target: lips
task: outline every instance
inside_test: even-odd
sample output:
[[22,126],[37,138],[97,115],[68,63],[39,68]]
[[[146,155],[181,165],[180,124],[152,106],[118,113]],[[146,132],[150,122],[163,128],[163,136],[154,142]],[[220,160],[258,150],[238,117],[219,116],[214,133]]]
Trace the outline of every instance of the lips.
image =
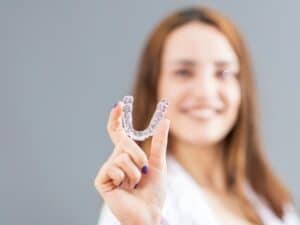
[[204,120],[209,119],[210,119],[214,118],[217,114],[217,111],[215,109],[209,108],[202,108],[200,109],[196,109],[188,110],[187,114],[192,117],[196,119],[203,119],[201,120],[206,119]]

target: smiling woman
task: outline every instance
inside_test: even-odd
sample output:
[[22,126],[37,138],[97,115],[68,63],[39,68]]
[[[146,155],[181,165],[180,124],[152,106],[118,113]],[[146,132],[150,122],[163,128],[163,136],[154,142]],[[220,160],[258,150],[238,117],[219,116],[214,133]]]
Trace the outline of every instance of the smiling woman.
[[100,216],[99,225],[120,224],[159,224],[165,220],[171,225],[194,224],[205,224],[210,225],[233,224],[300,225],[291,195],[272,170],[263,152],[261,141],[253,76],[247,50],[242,38],[236,27],[225,17],[210,8],[193,7],[180,10],[169,15],[158,24],[149,37],[142,53],[133,92],[135,103],[133,109],[133,126],[139,130],[146,128],[150,121],[158,101],[165,97],[170,102],[165,118],[160,122],[152,138],[139,143],[135,142],[126,135],[121,127],[122,104],[118,104],[111,112],[108,123],[108,131],[115,148],[109,159],[104,163],[95,180],[95,185],[105,203]]
[[[217,145],[224,137],[234,124],[240,107],[241,99],[241,94],[239,81],[235,75],[239,72],[239,66],[237,57],[229,42],[223,34],[215,28],[209,25],[196,21],[185,25],[170,33],[166,40],[162,57],[162,66],[159,84],[158,85],[158,98],[165,98],[169,100],[170,105],[168,112],[168,118],[172,121],[176,119],[176,123],[172,123],[171,129],[171,133],[176,137],[174,141],[188,143],[196,148]],[[183,69],[188,70],[188,75],[180,73],[177,73]],[[184,63],[173,63],[171,62],[186,62]],[[178,151],[173,148],[172,151]]]

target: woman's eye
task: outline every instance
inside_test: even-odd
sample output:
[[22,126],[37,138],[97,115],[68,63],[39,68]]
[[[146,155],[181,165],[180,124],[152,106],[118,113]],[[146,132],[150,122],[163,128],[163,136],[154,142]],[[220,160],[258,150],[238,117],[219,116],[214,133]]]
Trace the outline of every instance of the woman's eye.
[[189,70],[184,69],[180,70],[179,70],[174,73],[181,76],[185,76],[183,77],[191,75],[191,72]]
[[216,72],[217,76],[222,79],[230,78],[231,77],[235,77],[236,74],[233,72],[229,70],[220,70]]

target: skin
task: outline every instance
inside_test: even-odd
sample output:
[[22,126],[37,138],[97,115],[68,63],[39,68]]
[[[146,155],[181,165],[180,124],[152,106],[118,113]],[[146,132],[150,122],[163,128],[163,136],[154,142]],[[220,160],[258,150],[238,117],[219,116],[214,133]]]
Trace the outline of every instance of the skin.
[[[170,120],[166,118],[162,119],[154,133],[151,144],[151,149],[149,159],[143,150],[132,140],[125,134],[121,126],[121,117],[123,104],[119,103],[111,112],[109,118],[107,128],[110,137],[115,147],[110,157],[103,165],[100,169],[94,181],[94,185],[106,204],[122,225],[138,225],[143,224],[156,225],[160,224],[161,213],[165,198],[166,192],[166,152]],[[146,166],[148,168],[147,173],[142,173],[141,169]]]
[[[241,102],[241,92],[238,78],[239,66],[237,56],[224,35],[214,28],[210,26],[196,22],[192,22],[177,29],[170,34],[166,42],[162,59],[162,66],[159,84],[159,98],[166,98],[170,101],[167,116],[172,122],[170,130],[171,134],[175,137],[172,146],[171,152],[177,159],[200,184],[205,185],[209,185],[207,179],[213,179],[213,186],[220,190],[224,189],[224,183],[222,171],[222,141],[232,128],[236,121]],[[207,109],[206,115],[196,117],[197,111],[200,115],[202,109]]]
[[219,219],[227,224],[249,224],[243,217],[242,213],[234,198],[225,187],[225,175],[223,171],[223,141],[236,122],[241,103],[241,91],[239,81],[239,64],[237,56],[225,36],[213,27],[197,22],[192,22],[177,29],[170,34],[164,47],[158,97],[169,99],[169,105],[167,116],[172,122],[170,132],[174,138],[169,151],[201,187],[206,192],[208,201]]
[[[119,103],[111,112],[108,121],[107,130],[115,147],[110,157],[99,170],[94,182],[95,187],[112,212],[123,225],[148,224],[160,224],[161,210],[164,204],[166,189],[166,155],[167,139],[169,130],[173,137],[170,152],[202,188],[207,194],[207,198],[219,218],[229,224],[249,224],[243,218],[232,196],[226,190],[222,168],[222,141],[232,128],[236,121],[241,102],[241,93],[238,79],[239,67],[237,56],[225,37],[213,27],[197,22],[191,22],[173,31],[167,38],[162,58],[162,65],[158,88],[158,99],[165,98],[169,99],[169,106],[166,118],[161,121],[152,139],[149,159],[143,150],[133,141],[126,136],[121,128],[120,119],[123,103]],[[148,170],[147,175],[141,172],[142,166],[147,166]],[[137,183],[138,187],[134,188]]]

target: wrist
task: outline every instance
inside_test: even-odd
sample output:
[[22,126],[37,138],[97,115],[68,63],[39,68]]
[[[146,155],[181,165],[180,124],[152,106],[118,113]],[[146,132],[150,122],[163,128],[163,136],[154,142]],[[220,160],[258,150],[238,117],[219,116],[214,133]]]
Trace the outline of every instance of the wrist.
[[157,207],[149,209],[148,207],[147,213],[143,213],[138,216],[134,218],[126,217],[119,221],[122,222],[119,224],[124,225],[168,225],[162,215],[161,208],[155,208]]
[[148,216],[136,218],[134,220],[130,218],[126,218],[126,220],[122,220],[124,221],[119,224],[123,225],[169,225],[166,223],[162,221],[165,221],[160,214],[153,214],[150,216]]

